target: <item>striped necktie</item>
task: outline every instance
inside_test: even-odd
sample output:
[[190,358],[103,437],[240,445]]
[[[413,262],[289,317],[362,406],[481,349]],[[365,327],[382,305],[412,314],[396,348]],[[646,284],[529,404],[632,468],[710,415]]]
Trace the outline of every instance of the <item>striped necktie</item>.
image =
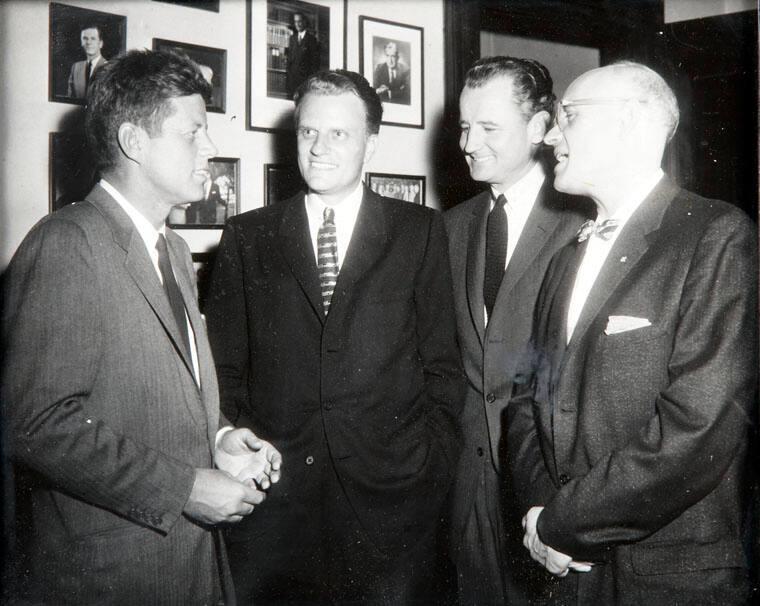
[[336,229],[334,221],[334,210],[328,206],[323,213],[323,222],[319,229],[317,237],[318,267],[321,289],[322,302],[325,315],[328,314],[331,300],[337,280],[338,272],[337,242]]

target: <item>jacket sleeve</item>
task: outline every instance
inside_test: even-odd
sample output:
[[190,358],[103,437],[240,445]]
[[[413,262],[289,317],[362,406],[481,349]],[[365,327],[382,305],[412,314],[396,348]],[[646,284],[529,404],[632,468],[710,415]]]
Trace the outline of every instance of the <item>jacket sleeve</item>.
[[447,246],[447,240],[441,213],[435,212],[430,223],[426,250],[416,280],[414,298],[417,321],[416,337],[424,371],[427,403],[427,424],[445,452],[449,462],[452,466],[459,456],[460,444],[457,420],[463,406],[465,385],[456,335],[452,281]]
[[193,485],[195,473],[192,467],[167,453],[141,444],[138,438],[121,434],[109,426],[108,419],[98,417],[95,411],[103,409],[91,401],[93,389],[101,373],[114,371],[102,366],[104,351],[103,334],[114,310],[106,308],[101,297],[94,263],[96,256],[83,230],[73,222],[57,219],[43,222],[30,233],[17,252],[4,278],[4,308],[2,320],[3,365],[0,398],[14,459],[39,473],[52,485],[97,506],[110,510],[138,523],[166,533],[181,514]]
[[727,213],[710,222],[693,252],[677,310],[678,317],[668,364],[668,385],[656,395],[650,420],[633,432],[628,442],[597,460],[585,475],[571,480],[546,506],[538,521],[538,533],[545,543],[578,559],[604,559],[607,548],[623,543],[639,541],[668,524],[715,489],[745,447],[752,414],[757,373],[756,328],[756,239],[748,221],[736,213]]
[[248,403],[248,392],[247,388],[249,355],[247,309],[244,291],[243,265],[238,242],[239,233],[235,223],[229,222],[222,235],[212,276],[205,310],[208,330],[208,335],[215,361],[220,393],[220,406],[222,415],[234,425],[238,425],[241,415]]

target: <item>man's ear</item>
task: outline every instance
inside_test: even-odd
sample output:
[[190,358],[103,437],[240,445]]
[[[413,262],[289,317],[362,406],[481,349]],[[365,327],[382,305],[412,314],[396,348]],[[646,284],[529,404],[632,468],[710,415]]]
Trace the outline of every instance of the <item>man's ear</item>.
[[528,123],[528,132],[531,144],[541,144],[549,128],[548,123],[549,125],[550,116],[548,112],[543,109],[532,116]]
[[130,122],[125,122],[120,125],[117,135],[119,146],[123,154],[129,159],[141,165],[146,148],[146,144],[149,137],[144,129]]
[[368,163],[373,156],[376,149],[378,136],[377,134],[372,134],[367,137],[366,142],[364,157],[363,161],[365,165]]

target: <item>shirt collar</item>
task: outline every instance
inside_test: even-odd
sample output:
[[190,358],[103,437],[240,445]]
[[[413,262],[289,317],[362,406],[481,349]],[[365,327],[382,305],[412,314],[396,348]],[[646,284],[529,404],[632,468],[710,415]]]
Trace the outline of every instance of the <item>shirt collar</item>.
[[597,223],[607,219],[613,219],[617,221],[620,227],[619,232],[622,227],[656,186],[664,175],[663,169],[659,168],[640,180],[637,186],[633,187],[625,197],[624,201],[610,217],[600,216],[597,217]]
[[540,162],[535,162],[532,168],[517,182],[512,185],[504,192],[500,192],[495,186],[491,186],[492,200],[497,199],[499,195],[504,194],[507,200],[507,206],[514,208],[526,206],[530,209],[536,199],[545,179],[545,172],[543,166]]
[[127,214],[150,252],[155,248],[159,234],[165,234],[165,225],[163,225],[157,230],[143,214],[139,211],[112,185],[101,177],[100,184],[112,197]]
[[[355,189],[340,202],[332,207],[335,214],[335,220],[336,226],[340,223],[353,225],[359,210],[363,196],[363,183],[360,181]],[[323,202],[318,194],[311,192],[305,196],[306,211],[309,215],[318,219],[320,224],[323,219],[323,212],[327,205]]]

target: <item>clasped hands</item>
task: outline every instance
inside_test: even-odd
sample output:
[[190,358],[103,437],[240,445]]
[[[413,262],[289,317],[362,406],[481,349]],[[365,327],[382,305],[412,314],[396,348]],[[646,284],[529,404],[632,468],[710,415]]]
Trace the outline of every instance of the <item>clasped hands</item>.
[[594,564],[587,562],[576,562],[571,557],[556,550],[543,543],[538,536],[537,527],[538,518],[545,507],[532,507],[522,519],[522,525],[525,532],[523,544],[529,551],[532,558],[546,568],[551,574],[561,577],[566,576],[570,570],[578,572],[589,572]]
[[218,469],[196,469],[195,479],[190,495],[184,509],[184,513],[199,522],[210,525],[226,522],[239,522],[264,500],[268,489],[280,479],[282,457],[278,450],[268,442],[260,439],[248,428],[239,428],[220,431],[215,449],[215,463]]

